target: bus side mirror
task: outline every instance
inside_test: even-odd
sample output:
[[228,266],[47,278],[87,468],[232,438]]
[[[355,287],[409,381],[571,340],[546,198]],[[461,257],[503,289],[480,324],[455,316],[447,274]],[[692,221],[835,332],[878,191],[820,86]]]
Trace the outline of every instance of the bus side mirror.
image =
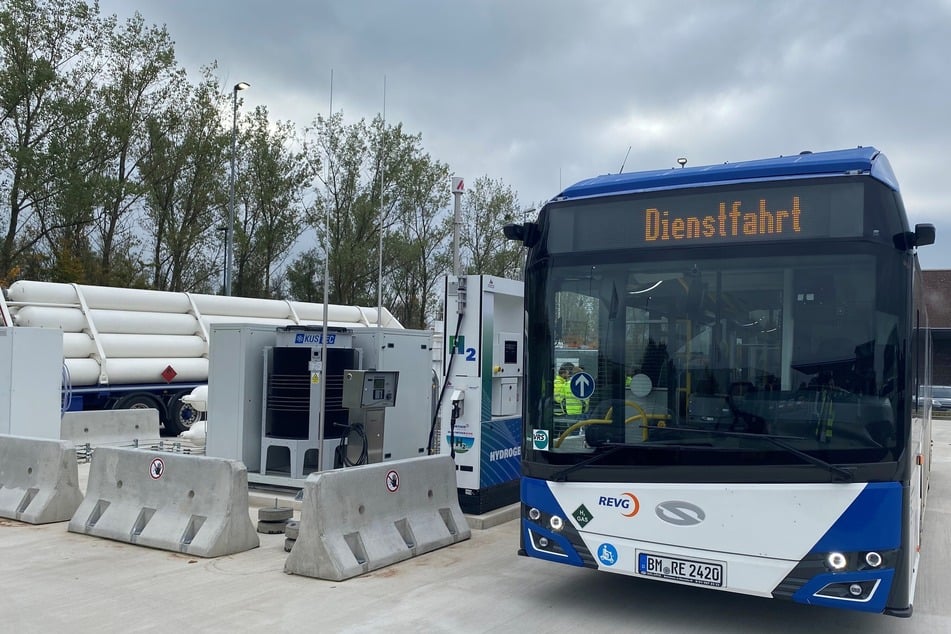
[[523,224],[508,224],[503,227],[504,236],[509,240],[516,240],[524,242],[524,238],[525,228]]
[[934,244],[936,234],[934,225],[929,223],[921,223],[915,225],[915,246],[924,246]]
[[531,222],[527,222],[523,224],[508,224],[503,227],[503,232],[506,238],[510,240],[517,240],[523,243],[527,247],[534,246],[538,242],[540,235],[539,229],[537,223]]
[[900,250],[905,251],[918,247],[929,245],[935,243],[935,229],[933,225],[929,223],[920,223],[915,226],[915,232],[902,232],[894,235],[893,240],[895,247]]

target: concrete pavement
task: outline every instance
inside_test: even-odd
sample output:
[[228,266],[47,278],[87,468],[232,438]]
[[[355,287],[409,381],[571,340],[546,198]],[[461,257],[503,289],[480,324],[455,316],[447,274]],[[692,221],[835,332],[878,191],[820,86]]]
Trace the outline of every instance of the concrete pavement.
[[[283,535],[261,535],[261,547],[244,553],[207,560],[67,532],[65,523],[37,526],[0,519],[0,628],[6,632],[293,632],[554,632],[732,632],[951,632],[951,606],[947,571],[951,564],[951,421],[936,421],[931,497],[925,521],[923,560],[912,619],[859,614],[636,579],[517,557],[518,521],[507,521],[473,533],[471,539],[347,581],[333,582],[284,574]],[[252,498],[254,504],[272,504],[275,494],[263,491]]]

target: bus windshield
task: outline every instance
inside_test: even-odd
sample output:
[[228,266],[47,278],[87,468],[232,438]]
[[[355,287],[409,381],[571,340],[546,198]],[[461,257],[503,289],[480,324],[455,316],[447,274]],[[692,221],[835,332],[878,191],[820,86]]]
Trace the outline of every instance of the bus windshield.
[[[681,464],[801,464],[800,451],[839,464],[896,460],[901,449],[898,411],[900,302],[879,291],[901,272],[896,260],[892,270],[871,254],[780,255],[771,256],[647,261],[637,258],[613,260],[610,254],[590,254],[580,262],[548,265],[548,293],[544,300],[551,335],[544,356],[552,359],[549,386],[540,412],[549,439],[547,453],[574,454],[580,462],[603,446],[623,445],[642,449],[677,448],[660,454]],[[629,464],[632,452],[616,451],[595,464]],[[652,464],[663,463],[666,458],[653,456]]]

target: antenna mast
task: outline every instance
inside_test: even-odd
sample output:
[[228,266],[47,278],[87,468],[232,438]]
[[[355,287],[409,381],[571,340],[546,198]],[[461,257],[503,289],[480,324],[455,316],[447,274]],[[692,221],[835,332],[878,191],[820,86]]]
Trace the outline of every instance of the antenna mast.
[[618,174],[622,173],[625,166],[631,150],[632,146],[629,146],[627,152],[619,170]]

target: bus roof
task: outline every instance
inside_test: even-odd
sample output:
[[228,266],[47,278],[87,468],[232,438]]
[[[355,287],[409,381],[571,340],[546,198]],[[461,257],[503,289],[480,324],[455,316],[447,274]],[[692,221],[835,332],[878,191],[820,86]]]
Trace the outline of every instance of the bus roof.
[[740,182],[830,176],[861,173],[869,174],[898,192],[897,180],[885,156],[875,148],[861,146],[856,148],[813,153],[805,152],[796,155],[704,166],[677,168],[599,176],[581,181],[565,189],[554,200],[560,200],[697,186],[728,184]]

